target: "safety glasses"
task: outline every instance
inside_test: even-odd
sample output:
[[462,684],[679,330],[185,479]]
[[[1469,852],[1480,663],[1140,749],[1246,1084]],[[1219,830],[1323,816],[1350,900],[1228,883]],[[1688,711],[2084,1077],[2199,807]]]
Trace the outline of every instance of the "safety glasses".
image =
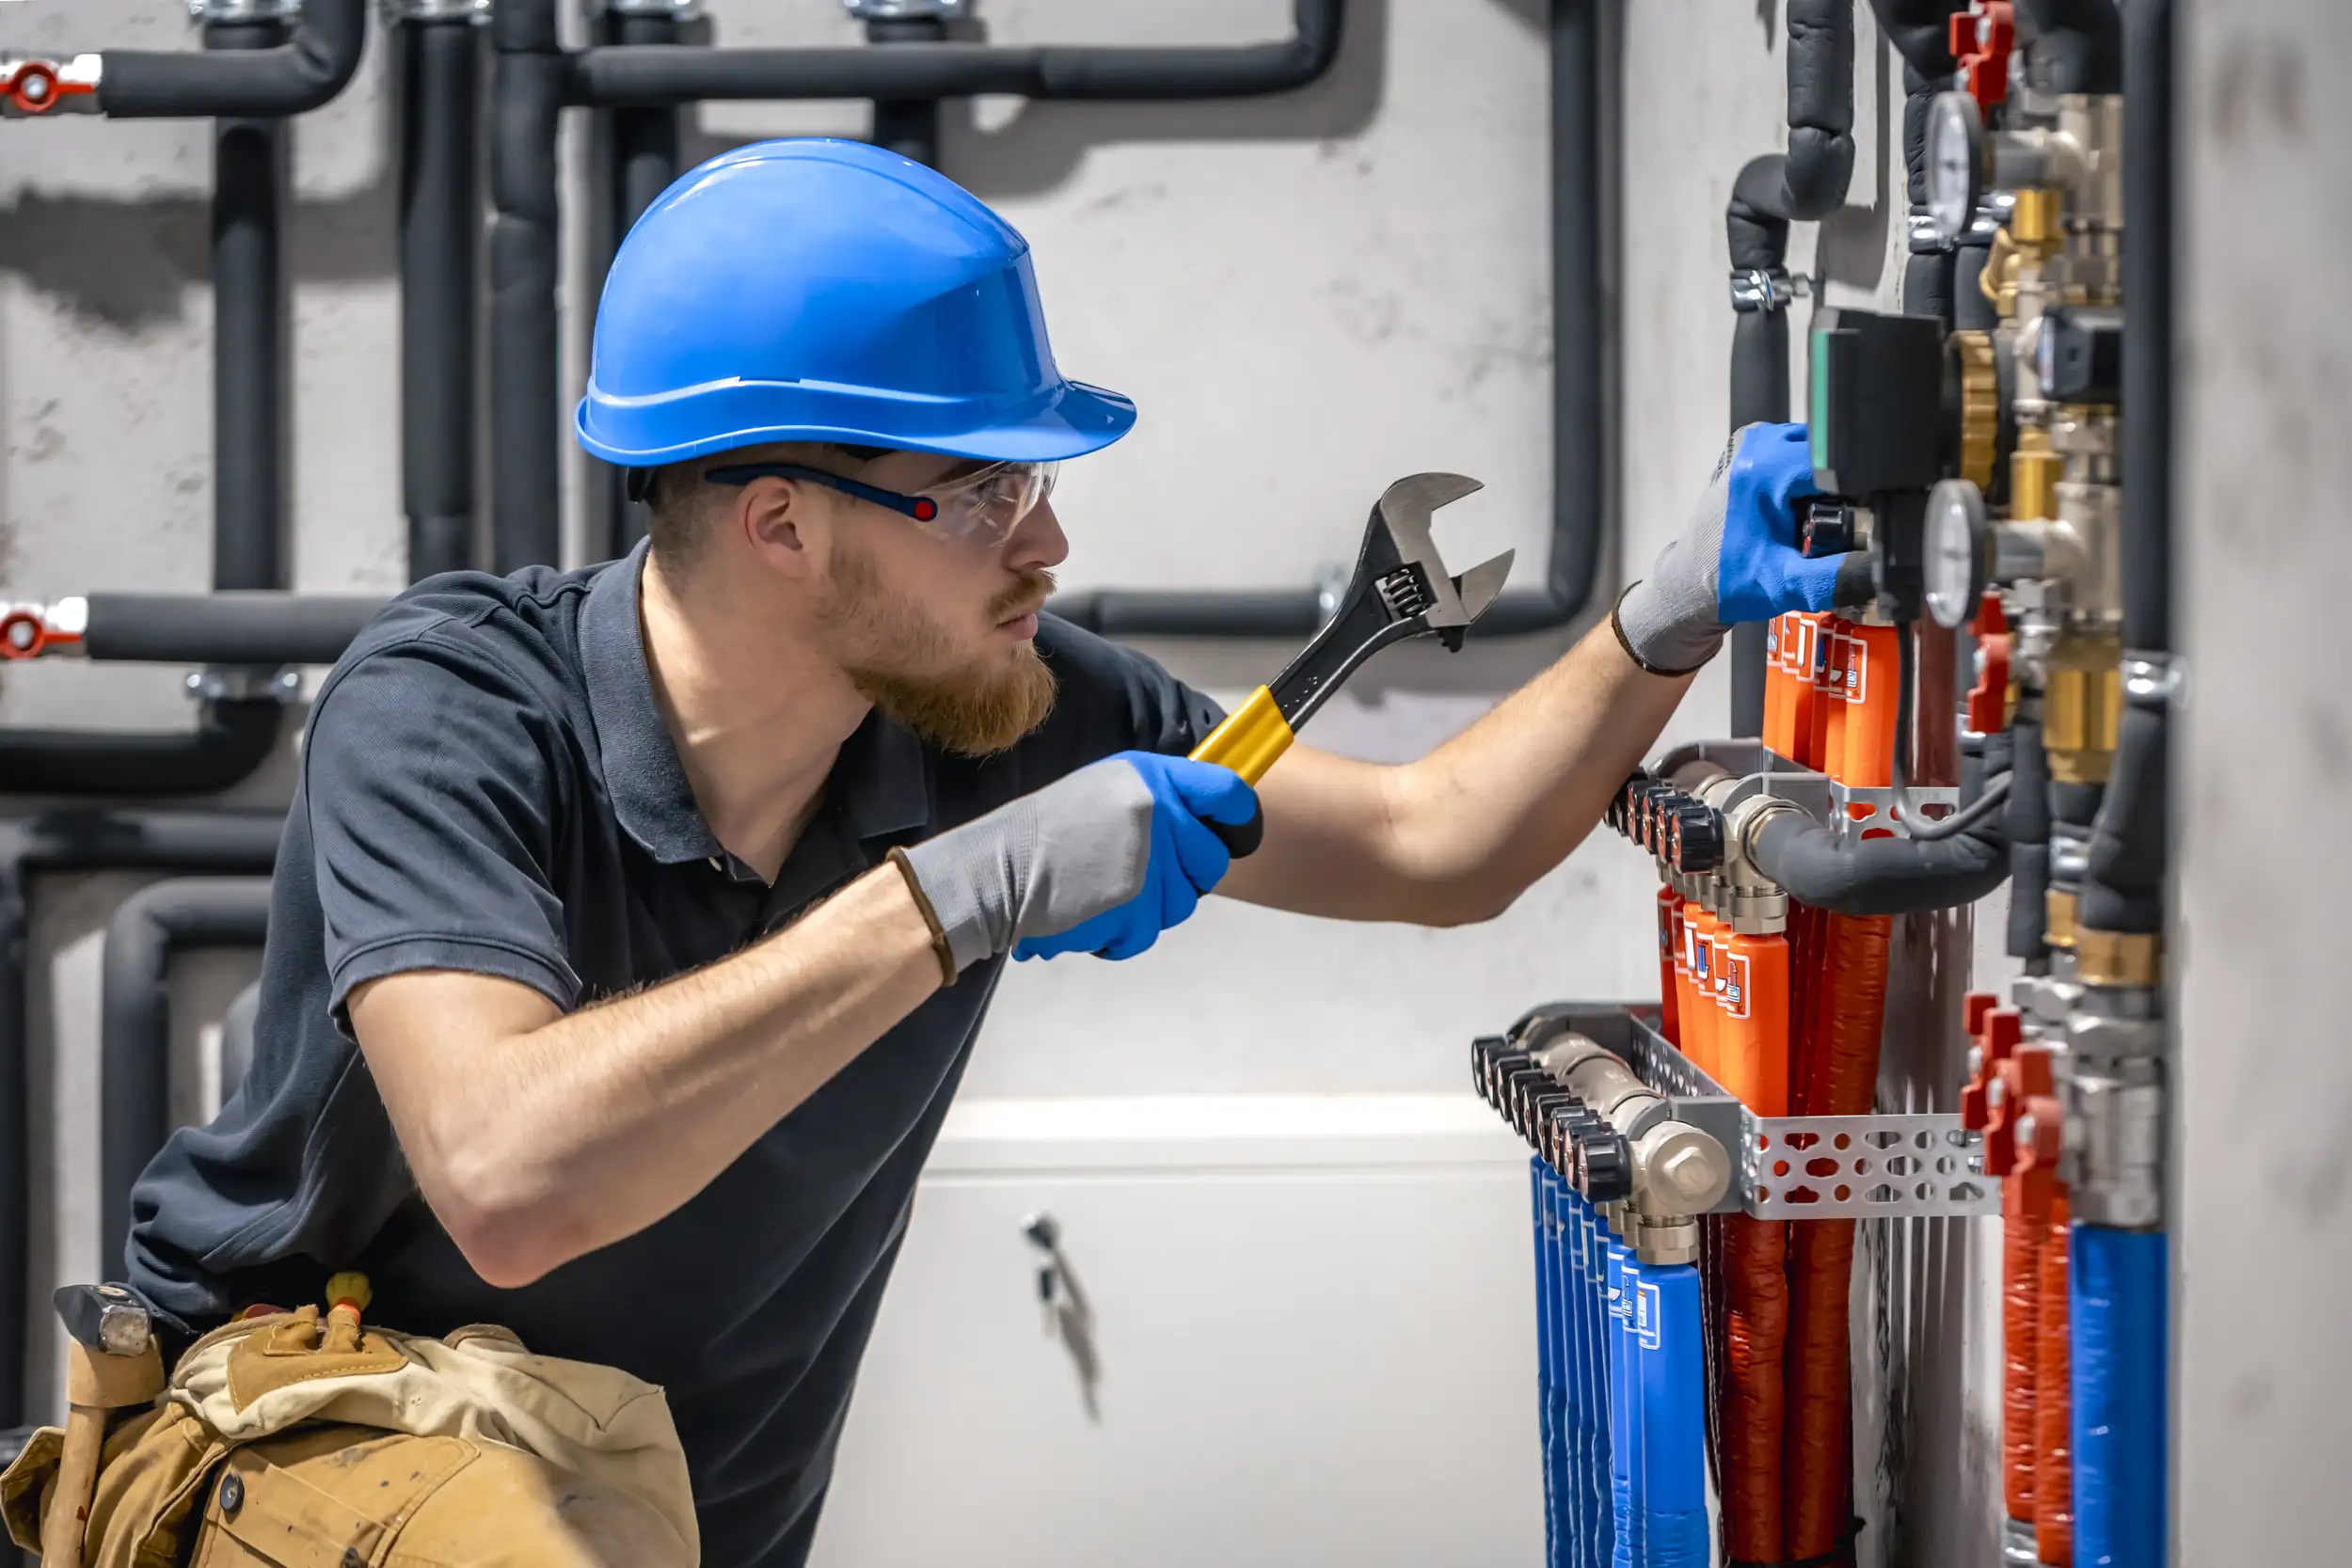
[[787,463],[759,463],[725,466],[707,470],[704,479],[719,484],[740,485],[763,477],[794,479],[815,483],[901,514],[936,537],[950,543],[978,537],[992,544],[1000,543],[1053,491],[1058,463],[1006,463],[995,464],[912,494],[893,491],[811,467]]

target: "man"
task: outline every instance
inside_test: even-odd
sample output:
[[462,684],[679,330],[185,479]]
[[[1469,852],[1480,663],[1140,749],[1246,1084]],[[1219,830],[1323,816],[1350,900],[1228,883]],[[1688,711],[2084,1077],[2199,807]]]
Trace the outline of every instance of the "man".
[[[255,1301],[314,1302],[329,1268],[365,1271],[376,1320],[419,1334],[497,1322],[547,1354],[614,1365],[666,1388],[691,1465],[706,1561],[795,1565],[807,1551],[854,1375],[926,1158],[1006,957],[1139,953],[1209,891],[1329,918],[1455,924],[1491,918],[1579,843],[1734,619],[1826,604],[1829,578],[1792,551],[1788,499],[1811,472],[1788,429],[1752,432],[1689,536],[1563,661],[1419,764],[1378,768],[1294,746],[1256,794],[1227,769],[1183,759],[1219,714],[1150,660],[1040,614],[1068,545],[1050,499],[1052,465],[1117,440],[1136,417],[1127,400],[1058,375],[1021,237],[941,175],[861,144],[798,140],[739,149],[681,179],[633,229],[607,282],[578,435],[589,452],[628,468],[652,509],[650,546],[602,568],[435,578],[401,596],[321,688],[279,863],[252,1073],[214,1127],[180,1132],[137,1189],[130,1278],[156,1306],[199,1330]],[[1212,828],[1263,810],[1263,848],[1232,864]]]

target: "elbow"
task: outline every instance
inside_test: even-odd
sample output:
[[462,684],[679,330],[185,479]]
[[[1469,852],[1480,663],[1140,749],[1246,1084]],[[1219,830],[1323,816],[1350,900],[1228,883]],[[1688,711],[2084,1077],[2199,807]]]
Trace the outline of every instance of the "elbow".
[[1525,880],[1473,876],[1454,879],[1424,887],[1416,903],[1412,917],[1417,924],[1438,928],[1456,928],[1485,924],[1504,915],[1529,885]]
[[418,1170],[419,1183],[436,1218],[469,1265],[486,1283],[498,1289],[516,1289],[532,1284],[587,1248],[567,1243],[573,1225],[548,1185],[520,1178],[521,1161],[463,1151],[439,1162],[434,1171]]

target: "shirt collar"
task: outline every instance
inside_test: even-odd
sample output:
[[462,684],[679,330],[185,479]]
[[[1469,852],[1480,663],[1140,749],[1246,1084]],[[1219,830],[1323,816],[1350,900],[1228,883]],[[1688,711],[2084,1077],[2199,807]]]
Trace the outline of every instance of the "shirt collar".
[[[653,693],[640,618],[640,581],[648,546],[642,540],[629,554],[598,573],[581,611],[582,665],[606,790],[621,828],[658,862],[668,864],[724,855],[696,802],[675,744]],[[844,744],[827,782],[828,808],[839,811],[852,837],[865,841],[924,827],[930,818],[930,762],[920,740],[901,725],[873,711]]]

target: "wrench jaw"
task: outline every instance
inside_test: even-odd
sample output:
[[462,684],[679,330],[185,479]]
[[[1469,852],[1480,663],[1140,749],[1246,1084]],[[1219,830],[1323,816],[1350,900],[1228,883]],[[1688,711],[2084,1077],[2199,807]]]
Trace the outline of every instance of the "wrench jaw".
[[1450,650],[1459,650],[1465,630],[1492,604],[1514,558],[1508,551],[1457,577],[1449,574],[1432,537],[1431,519],[1435,509],[1483,488],[1478,480],[1449,473],[1422,473],[1393,483],[1372,510],[1354,575],[1335,614],[1302,653],[1268,687],[1276,705],[1294,730],[1314,712],[1356,668],[1386,646],[1415,637],[1436,633]]

